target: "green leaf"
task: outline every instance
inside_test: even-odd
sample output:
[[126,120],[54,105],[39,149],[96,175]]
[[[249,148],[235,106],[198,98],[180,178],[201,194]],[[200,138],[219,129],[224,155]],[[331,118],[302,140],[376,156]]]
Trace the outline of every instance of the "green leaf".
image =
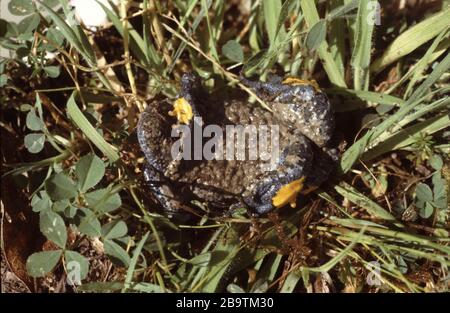
[[8,76],[5,74],[1,74],[0,77],[0,87],[4,87],[7,83],[8,79]]
[[[334,88],[324,90],[329,96],[338,95],[344,97],[346,101],[335,106],[336,112],[344,112],[349,110],[360,109],[370,107],[366,102],[382,105],[387,105],[391,107],[396,106],[401,106],[405,104],[405,100],[384,93],[380,93],[368,91],[355,90],[351,89]],[[357,105],[351,104],[355,101]],[[362,105],[361,107],[360,102]]]
[[243,51],[241,46],[237,41],[233,40],[229,40],[222,48],[222,52],[226,57],[232,61],[239,63],[243,62],[244,58],[244,56]]
[[37,28],[40,22],[40,18],[39,14],[35,13],[34,14],[27,17],[20,21],[18,25],[18,29],[21,35],[26,34],[30,34],[32,37],[32,32]]
[[[410,135],[414,134],[430,135],[450,126],[450,117],[447,113],[441,115],[435,115],[434,117],[424,120],[409,127],[401,129],[397,132],[389,136],[388,138],[381,136],[377,138],[381,143],[377,145],[372,149],[364,153],[361,159],[364,161],[370,160],[384,153],[404,148],[416,143],[419,140],[417,135]],[[406,117],[404,120],[398,123],[399,124],[408,119]],[[431,105],[426,106],[430,107]]]
[[280,292],[283,293],[292,293],[294,290],[298,282],[301,278],[301,277],[298,272],[294,271],[290,273],[289,274],[284,282]]
[[[65,38],[64,37],[62,33],[57,29],[53,28],[49,28],[45,35],[48,39],[53,43],[57,45],[62,46]],[[54,50],[56,48],[52,47],[54,46],[48,45],[48,49],[50,50]]]
[[235,284],[232,283],[227,286],[227,292],[232,293],[245,293],[245,291],[239,286]]
[[29,104],[23,104],[21,105],[20,106],[20,111],[23,112],[27,112],[34,109],[33,106],[32,106]]
[[78,208],[74,206],[71,203],[64,211],[64,215],[69,218],[73,218],[75,217],[78,210]]
[[45,187],[47,192],[50,196],[52,200],[58,200],[69,199],[73,198],[77,196],[77,190],[75,182],[73,180],[63,173],[59,173],[54,175],[53,175],[45,181]]
[[82,157],[77,163],[75,169],[75,174],[78,179],[78,186],[80,191],[84,192],[99,183],[103,176],[105,172],[105,166],[103,161],[93,153],[91,153]]
[[144,282],[141,282],[137,283],[130,283],[129,288],[127,289],[145,293],[160,293],[165,292],[159,285],[151,283]]
[[59,0],[42,0],[40,1],[44,3],[48,6],[51,7],[55,7],[59,2]]
[[355,43],[351,61],[354,71],[354,86],[355,90],[368,90],[369,76],[368,70],[370,63],[371,52],[372,44],[372,38],[375,21],[372,20],[378,12],[374,11],[378,8],[378,2],[371,0],[360,0],[355,27],[354,41]]
[[53,242],[59,246],[59,247],[64,249],[66,244],[67,238],[67,233],[66,226],[63,220],[60,215],[52,211],[45,212],[41,212],[40,217],[40,228],[41,232],[45,235],[47,239]]
[[39,131],[44,129],[44,127],[43,123],[40,118],[36,115],[36,113],[34,109],[32,109],[27,113],[26,120],[26,124],[27,128],[33,131]]
[[124,288],[125,289],[129,287],[132,281],[134,272],[137,264],[138,259],[140,255],[145,242],[146,242],[147,238],[148,238],[149,232],[147,232],[141,239],[135,250],[133,252],[133,256],[130,261],[130,264],[127,271]]
[[326,36],[326,26],[327,28],[326,20],[321,19],[312,27],[310,29],[307,35],[306,41],[306,45],[308,49],[314,50],[325,40]]
[[62,199],[64,200],[59,200],[53,203],[53,211],[60,213],[60,212],[64,212],[66,208],[70,205],[70,201],[67,199]]
[[[57,13],[48,6],[43,3],[41,3],[43,7],[64,36],[64,37],[71,45],[75,47],[91,67],[97,67],[97,62],[96,57],[92,46],[89,42],[89,40],[80,25],[69,25],[65,20],[62,15]],[[108,89],[112,89],[110,81],[106,79],[102,71],[94,71],[96,75],[100,80]],[[68,12],[67,3],[66,1],[64,6],[63,4],[63,9]]]
[[78,38],[76,34],[73,29],[69,26],[61,16],[54,11],[48,6],[44,4],[42,4],[43,8],[47,11],[50,17],[51,17],[55,24],[63,35],[80,53],[84,53],[84,51]]
[[67,272],[68,281],[72,282],[72,284],[80,285],[82,280],[86,278],[88,273],[89,267],[89,263],[87,259],[82,255],[77,252],[73,251],[67,250],[64,254]]
[[25,146],[30,153],[38,153],[43,149],[45,142],[45,135],[42,133],[33,133],[31,134],[27,134],[24,139],[24,142]]
[[419,183],[416,187],[416,196],[418,200],[426,202],[430,202],[433,201],[433,195],[432,191],[429,186],[423,183]]
[[433,213],[434,211],[434,207],[428,202],[426,202],[424,207],[420,209],[419,214],[421,217],[426,219],[430,217]]
[[110,258],[114,261],[119,262],[126,267],[129,267],[130,262],[130,258],[127,252],[120,246],[111,240],[106,240],[105,239],[104,244],[105,253],[110,256]]
[[122,221],[114,221],[109,223],[102,226],[101,233],[103,238],[106,239],[113,239],[125,236],[126,235],[128,230],[127,227],[126,223]]
[[49,77],[53,78],[57,78],[60,74],[60,67],[58,66],[46,66],[45,65],[44,70]]
[[118,161],[119,157],[115,148],[105,141],[105,140],[89,122],[78,107],[74,99],[75,93],[74,91],[68,101],[67,106],[68,115],[81,130],[92,142],[98,148],[113,162]]
[[105,213],[107,213],[115,210],[121,206],[121,199],[118,193],[110,194],[110,189],[104,188],[106,189],[100,189],[90,192],[85,195],[87,203],[91,209]]
[[27,260],[26,265],[27,271],[30,276],[35,277],[43,277],[48,273],[53,270],[53,269],[59,261],[62,254],[62,250],[56,250],[54,251],[45,251],[32,254]]
[[40,191],[39,195],[37,194],[34,195],[31,201],[31,204],[33,212],[38,212],[50,210],[52,205],[52,201],[48,195],[45,191]]
[[[355,142],[342,156],[340,164],[342,173],[345,173],[351,169],[354,164],[364,152],[368,145],[382,136],[388,129],[394,125],[396,125],[406,117],[416,106],[422,102],[421,98],[424,94],[443,74],[447,72],[450,67],[450,53],[435,67],[430,75],[428,75],[424,82],[419,86],[409,98],[407,102],[394,114],[391,115],[376,127],[367,132],[364,136]],[[444,116],[444,120],[449,119],[448,116]],[[443,125],[445,125],[445,120]]]
[[82,233],[88,236],[93,237],[100,237],[101,235],[101,226],[100,222],[93,212],[88,209],[84,208],[79,209],[82,210],[80,211],[85,215],[80,219],[80,223],[78,226],[78,230]]
[[355,9],[358,8],[359,0],[354,0],[350,2],[349,2],[344,5],[338,6],[328,13],[328,15],[327,19],[333,20],[337,19],[341,17],[345,17],[346,14]]
[[436,172],[433,176],[432,178],[433,186],[433,194],[434,198],[433,205],[438,208],[443,209],[448,209],[447,196],[446,186],[446,182],[441,176],[440,172]]
[[439,155],[435,154],[434,154],[430,157],[429,162],[429,164],[436,170],[438,171],[442,169],[443,165],[443,161],[441,157]]
[[394,222],[396,221],[395,217],[388,211],[364,195],[347,183],[343,183],[342,186],[335,186],[335,190],[344,197],[348,199],[349,201],[354,203],[358,205],[365,210],[370,214],[378,218]]
[[[334,85],[345,88],[346,84],[344,78],[344,73],[340,71],[338,66],[335,61],[330,51],[329,46],[326,40],[318,46],[317,50],[320,58],[322,62],[324,68],[330,80]],[[306,21],[308,26],[311,27],[315,25],[320,20],[315,3],[314,1],[308,1],[302,0],[300,3]]]
[[14,15],[21,16],[28,15],[34,12],[35,9],[32,0],[11,0],[8,4],[8,9],[10,13]]
[[118,15],[112,10],[105,6],[103,2],[97,2],[103,9],[106,14],[123,39],[126,34],[128,34],[129,46],[130,50],[135,54],[136,58],[148,68],[160,68],[161,62],[161,58],[156,51],[152,43],[147,47],[144,40],[139,33],[133,27],[129,22],[125,33],[125,31],[123,23]]
[[274,45],[276,38],[276,32],[277,28],[278,20],[282,7],[281,0],[263,0],[264,19],[266,28],[270,43],[270,45]]
[[205,253],[197,255],[188,261],[190,264],[201,267],[205,267],[208,266],[211,260],[212,255],[211,252],[206,252],[208,253]]
[[381,71],[382,69],[404,56],[410,53],[422,45],[436,36],[450,24],[450,7],[447,8],[417,24],[409,28],[395,39],[384,52],[382,56],[371,64],[371,70],[377,72]]

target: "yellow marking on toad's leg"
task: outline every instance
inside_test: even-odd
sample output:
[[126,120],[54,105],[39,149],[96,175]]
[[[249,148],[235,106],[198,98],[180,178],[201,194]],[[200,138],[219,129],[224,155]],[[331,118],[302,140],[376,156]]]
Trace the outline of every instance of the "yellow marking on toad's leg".
[[192,106],[189,103],[184,97],[181,97],[174,101],[173,106],[173,110],[167,113],[171,116],[175,116],[180,123],[188,124],[192,118],[193,116]]
[[288,77],[281,82],[284,84],[285,84],[293,86],[303,85],[312,86],[316,91],[320,91],[320,88],[318,84],[315,80],[305,80],[297,78],[292,77]]
[[283,186],[278,190],[276,194],[272,199],[272,203],[275,207],[279,208],[284,206],[289,203],[291,207],[296,208],[296,199],[299,192],[303,189],[305,177],[303,177]]

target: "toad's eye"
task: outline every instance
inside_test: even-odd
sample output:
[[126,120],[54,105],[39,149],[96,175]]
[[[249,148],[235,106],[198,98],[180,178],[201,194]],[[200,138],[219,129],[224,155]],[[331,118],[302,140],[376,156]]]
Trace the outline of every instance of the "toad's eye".
[[184,124],[188,124],[192,118],[193,116],[193,112],[192,107],[187,100],[183,97],[176,99],[173,105],[173,110],[168,112],[169,115],[172,116],[176,117],[179,122]]
[[282,81],[283,84],[293,86],[302,86],[300,85],[308,86],[312,86],[317,92],[320,91],[320,88],[318,84],[315,80],[304,80],[292,77],[288,77]]

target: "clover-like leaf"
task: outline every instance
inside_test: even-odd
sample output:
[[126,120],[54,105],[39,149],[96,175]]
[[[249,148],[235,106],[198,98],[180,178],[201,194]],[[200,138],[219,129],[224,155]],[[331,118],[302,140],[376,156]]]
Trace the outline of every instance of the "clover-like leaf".
[[101,231],[103,239],[112,239],[122,237],[126,235],[128,230],[126,224],[122,221],[113,221],[103,226]]
[[308,49],[314,50],[315,49],[325,40],[326,36],[326,21],[322,19],[323,20],[320,20],[315,24],[313,26],[309,31],[307,35],[306,41],[306,45]]
[[423,208],[420,208],[419,213],[419,215],[423,218],[427,219],[428,218],[433,214],[434,210],[434,208],[431,203],[427,202],[425,202],[425,204]]
[[69,281],[73,284],[80,285],[82,280],[86,278],[88,273],[89,267],[89,263],[87,259],[82,255],[77,252],[68,250],[64,254],[67,271],[67,277]]
[[50,196],[52,200],[58,200],[69,199],[73,198],[77,196],[77,190],[75,182],[73,180],[63,173],[59,173],[54,175],[53,175],[45,181],[45,187],[47,192]]
[[18,25],[18,29],[22,36],[24,34],[30,34],[28,35],[32,36],[32,32],[37,28],[40,22],[40,15],[36,13],[35,13],[20,21]]
[[60,67],[58,66],[46,66],[43,68],[46,74],[51,78],[57,78],[60,74]]
[[27,134],[24,139],[24,142],[25,146],[30,153],[38,153],[43,149],[45,141],[45,135],[42,133],[33,133],[31,134]]
[[26,124],[27,128],[33,131],[40,131],[44,129],[44,127],[43,123],[40,118],[36,115],[36,113],[34,109],[32,109],[27,113],[26,120]]
[[82,157],[77,163],[75,169],[75,174],[78,179],[78,186],[81,191],[84,192],[99,183],[103,176],[105,172],[105,166],[103,161],[93,153],[91,153]]
[[50,210],[52,205],[52,201],[48,195],[45,191],[40,191],[40,193],[34,195],[31,201],[31,204],[33,212],[38,212]]
[[40,229],[47,239],[53,242],[61,248],[65,248],[67,240],[67,233],[66,226],[63,220],[60,215],[52,211],[47,211],[45,212],[41,212],[40,217]]
[[90,192],[85,195],[87,202],[90,208],[96,211],[100,211],[105,213],[110,212],[115,210],[121,206],[121,199],[118,193],[111,194],[109,188],[100,189]]
[[31,0],[11,0],[8,4],[8,9],[10,13],[14,15],[23,16],[28,15],[34,12],[35,9],[33,5],[33,1]]
[[429,186],[423,183],[419,183],[416,187],[416,196],[419,201],[428,202],[434,201],[433,200],[433,195],[432,191]]
[[105,252],[113,261],[118,262],[119,262],[126,267],[128,267],[130,263],[130,258],[127,252],[119,245],[111,240],[108,239],[104,241],[104,248]]
[[67,199],[62,199],[64,200],[59,200],[53,203],[53,211],[58,212],[64,212],[66,208],[70,205],[70,201]]
[[88,236],[93,237],[100,237],[101,235],[101,226],[100,222],[94,213],[90,210],[85,208],[81,208],[80,210],[84,216],[80,218],[80,222],[78,226],[78,230],[82,233]]
[[438,208],[443,209],[444,209],[448,208],[447,199],[446,182],[441,176],[440,172],[436,172],[433,176],[432,178],[433,186],[433,205]]
[[56,250],[52,251],[48,251],[38,252],[33,254],[27,259],[26,266],[28,274],[33,277],[42,277],[51,271],[52,271],[60,259],[62,254],[62,250]]
[[435,154],[434,154],[430,157],[429,162],[429,163],[433,168],[434,169],[438,171],[442,169],[443,165],[443,161],[441,157],[439,155]]
[[222,48],[222,52],[226,57],[232,61],[239,63],[243,62],[244,58],[244,56],[242,48],[240,44],[235,40],[229,40]]

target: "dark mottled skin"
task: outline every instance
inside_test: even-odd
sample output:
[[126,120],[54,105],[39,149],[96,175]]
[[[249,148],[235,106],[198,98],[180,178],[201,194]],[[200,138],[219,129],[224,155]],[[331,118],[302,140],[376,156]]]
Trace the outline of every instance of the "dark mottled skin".
[[332,109],[325,94],[309,85],[292,86],[283,84],[278,80],[267,83],[255,82],[243,79],[243,83],[254,89],[257,94],[270,104],[273,112],[264,109],[257,104],[253,105],[248,103],[248,96],[241,91],[227,89],[211,95],[204,93],[198,78],[192,74],[186,74],[182,77],[180,96],[185,98],[193,107],[194,116],[201,116],[205,125],[215,124],[223,126],[228,125],[279,125],[280,143],[280,158],[274,171],[262,171],[260,160],[231,161],[223,160],[198,161],[190,160],[173,161],[171,155],[172,144],[178,139],[170,137],[172,126],[177,124],[177,119],[167,113],[172,110],[173,101],[165,100],[152,102],[142,114],[137,129],[139,142],[148,162],[145,174],[155,195],[166,210],[176,212],[191,199],[201,200],[216,208],[227,208],[231,205],[244,205],[261,214],[273,210],[272,199],[280,187],[304,176],[308,185],[318,185],[326,179],[333,166],[333,154],[326,148],[334,130],[334,119]]

